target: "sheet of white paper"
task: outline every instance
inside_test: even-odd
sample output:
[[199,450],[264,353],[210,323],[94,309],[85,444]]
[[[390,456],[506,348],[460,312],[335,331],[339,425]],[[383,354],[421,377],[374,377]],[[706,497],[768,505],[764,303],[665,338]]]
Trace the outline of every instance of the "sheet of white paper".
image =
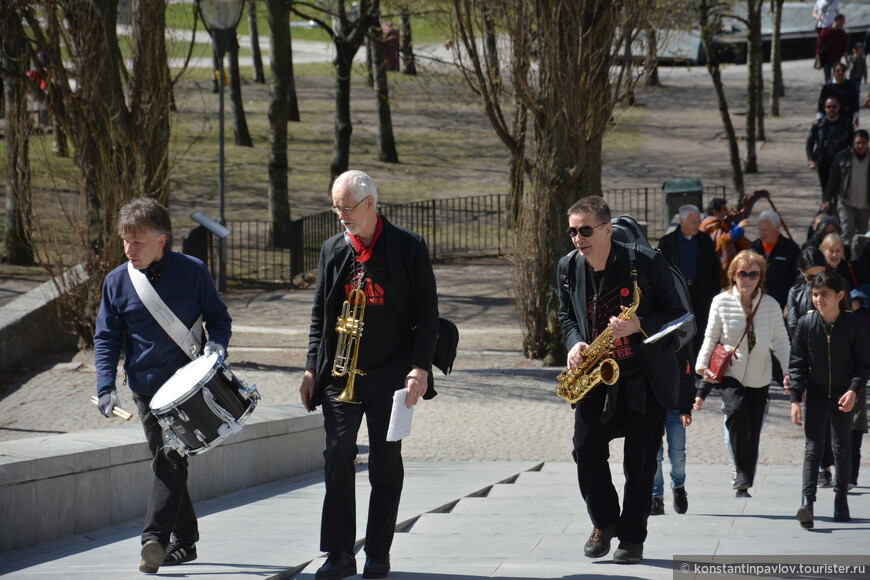
[[404,388],[394,392],[392,411],[389,425],[386,440],[391,442],[398,441],[410,434],[413,411],[413,407],[407,409],[406,402],[406,396],[407,392]]
[[664,336],[678,329],[683,325],[694,318],[694,314],[688,313],[665,325],[657,332],[643,341],[644,344],[649,344],[655,342]]

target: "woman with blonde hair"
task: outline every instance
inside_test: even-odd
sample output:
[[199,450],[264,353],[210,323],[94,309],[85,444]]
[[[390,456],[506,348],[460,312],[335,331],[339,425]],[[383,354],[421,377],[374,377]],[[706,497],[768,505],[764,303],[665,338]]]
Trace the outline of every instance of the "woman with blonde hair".
[[[790,354],[789,341],[780,307],[776,300],[763,292],[767,262],[764,257],[752,251],[746,250],[736,254],[728,269],[729,287],[713,299],[704,339],[696,363],[696,372],[703,377],[696,396],[694,409],[700,411],[706,397],[715,385],[718,389],[722,398],[730,444],[733,450],[736,475],[733,485],[737,497],[751,497],[748,490],[753,486],[762,424],[768,399],[768,390],[772,375],[771,349],[783,367],[787,368]],[[733,353],[730,365],[720,379],[709,368],[712,355],[718,343]],[[783,382],[788,386],[788,375]]]

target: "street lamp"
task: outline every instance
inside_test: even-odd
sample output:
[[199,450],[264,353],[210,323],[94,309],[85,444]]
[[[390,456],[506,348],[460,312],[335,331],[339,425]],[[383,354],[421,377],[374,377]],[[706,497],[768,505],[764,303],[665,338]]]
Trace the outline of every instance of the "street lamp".
[[[237,25],[241,16],[244,0],[197,0],[197,7],[204,24],[212,39],[215,59],[218,63],[217,78],[219,97],[219,173],[218,182],[219,204],[219,222],[222,227],[226,225],[225,214],[224,127],[224,59]],[[222,292],[226,290],[226,274],[227,258],[226,237],[220,237],[218,248],[218,289]]]

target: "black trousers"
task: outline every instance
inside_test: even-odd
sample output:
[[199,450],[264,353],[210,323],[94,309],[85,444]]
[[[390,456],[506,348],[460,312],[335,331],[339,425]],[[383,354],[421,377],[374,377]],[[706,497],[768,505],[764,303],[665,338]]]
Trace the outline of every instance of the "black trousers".
[[154,476],[151,493],[148,504],[145,523],[141,538],[143,544],[150,540],[156,540],[166,547],[173,535],[179,540],[185,542],[197,542],[199,538],[197,518],[187,489],[188,469],[188,460],[164,444],[163,431],[149,407],[150,397],[141,396],[134,393],[134,399],[144,430],[148,446],[153,458],[152,469]]
[[759,452],[760,435],[767,403],[769,387],[755,388],[744,388],[735,378],[724,377],[719,389],[723,401],[726,418],[725,422],[733,452],[736,471],[735,488],[753,487]]
[[[599,385],[592,393],[578,403],[575,408],[574,448],[573,455],[577,468],[580,491],[594,527],[604,529],[615,525],[617,537],[622,541],[643,543],[647,535],[647,522],[651,506],[650,498],[657,465],[657,454],[662,439],[667,410],[660,406],[647,387],[646,412],[639,412],[627,408],[627,393],[622,392],[614,414],[603,424],[600,419],[605,399],[603,395],[606,386]],[[608,462],[610,440],[625,437],[623,468],[625,479],[623,503],[621,513],[618,494],[613,484]]]
[[861,459],[861,449],[864,433],[863,431],[852,430],[851,435],[851,459],[852,467],[850,481],[853,485],[857,485]]
[[325,552],[353,551],[356,533],[355,474],[354,462],[358,452],[357,436],[364,414],[366,419],[370,445],[368,470],[371,487],[365,545],[365,551],[370,558],[389,554],[394,535],[403,483],[404,472],[401,454],[401,442],[386,442],[386,435],[392,408],[392,392],[367,393],[357,388],[357,394],[361,400],[360,404],[338,403],[330,400],[341,391],[335,387],[326,387],[322,406],[326,438],[325,461],[325,479],[326,491],[322,513],[320,549]]
[[826,431],[831,432],[835,471],[834,486],[837,491],[847,492],[847,488],[852,471],[851,460],[851,429],[854,409],[848,413],[844,413],[838,409],[838,400],[820,396],[808,390],[805,398],[804,427],[806,439],[803,469],[803,496],[815,500],[819,467],[823,450]]

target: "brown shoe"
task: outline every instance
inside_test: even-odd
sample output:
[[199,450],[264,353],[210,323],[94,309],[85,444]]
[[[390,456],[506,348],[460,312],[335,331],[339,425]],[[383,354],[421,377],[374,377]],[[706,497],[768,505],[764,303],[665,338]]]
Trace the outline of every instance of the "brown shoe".
[[617,549],[614,553],[613,560],[616,563],[639,563],[643,558],[643,543],[634,543],[625,541],[621,541]]
[[584,553],[586,557],[593,558],[599,558],[605,556],[609,553],[611,541],[615,531],[613,526],[605,529],[595,527],[584,547]]

